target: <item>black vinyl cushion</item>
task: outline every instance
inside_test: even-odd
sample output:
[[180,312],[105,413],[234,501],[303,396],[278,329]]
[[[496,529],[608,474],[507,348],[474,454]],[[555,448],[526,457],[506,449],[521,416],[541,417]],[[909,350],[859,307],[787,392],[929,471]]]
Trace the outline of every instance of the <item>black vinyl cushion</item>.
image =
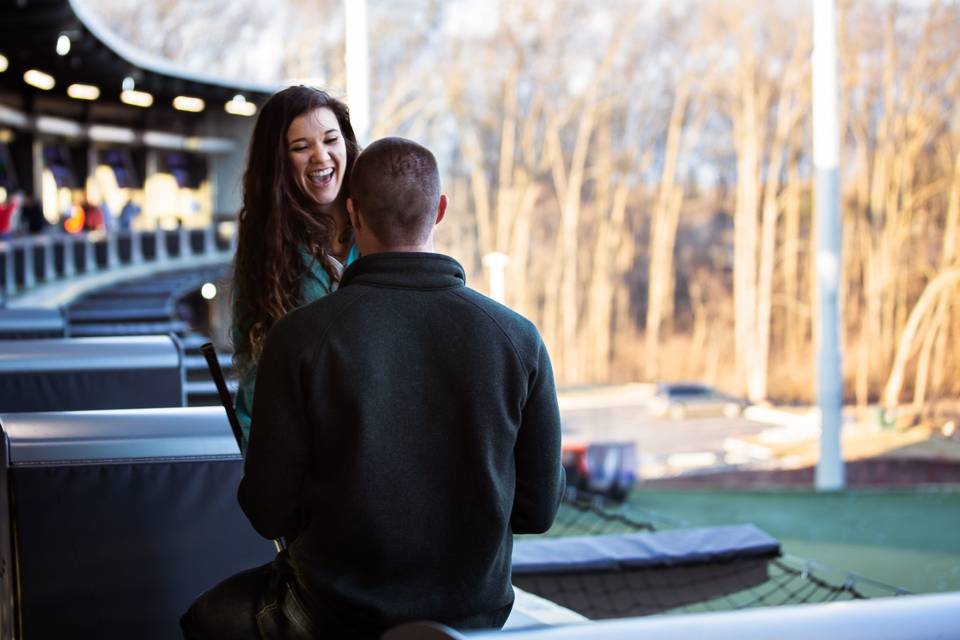
[[16,531],[19,547],[22,626],[25,640],[61,637],[120,638],[179,638],[178,618],[201,592],[234,573],[269,561],[274,553],[272,544],[255,533],[240,510],[235,495],[242,470],[240,457],[230,459],[135,463],[15,467],[12,471]]
[[85,370],[46,372],[14,372],[0,374],[0,412],[74,411],[85,410],[177,407],[183,404],[181,372],[179,368]]

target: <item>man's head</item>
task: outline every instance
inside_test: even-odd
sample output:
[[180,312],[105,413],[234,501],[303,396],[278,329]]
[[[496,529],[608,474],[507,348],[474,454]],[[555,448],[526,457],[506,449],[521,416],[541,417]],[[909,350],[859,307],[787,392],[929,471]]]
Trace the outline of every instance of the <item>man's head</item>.
[[365,254],[380,251],[432,251],[432,233],[434,225],[442,219],[446,206],[446,197],[441,193],[437,162],[430,150],[412,141],[397,137],[389,137],[378,140],[366,147],[358,157],[351,172],[348,209],[361,252]]

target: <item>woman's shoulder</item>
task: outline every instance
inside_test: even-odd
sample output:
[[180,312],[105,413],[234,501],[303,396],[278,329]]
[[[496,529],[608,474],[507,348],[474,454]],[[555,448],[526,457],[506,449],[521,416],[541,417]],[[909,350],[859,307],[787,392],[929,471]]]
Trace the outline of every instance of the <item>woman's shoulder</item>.
[[[304,248],[301,248],[301,255],[304,261],[306,269],[302,286],[302,296],[304,303],[312,302],[331,293],[336,289],[339,276],[345,268],[357,260],[360,256],[359,248],[354,244],[350,248],[342,263],[331,256],[326,256],[329,265],[324,264]],[[330,275],[332,271],[337,274],[336,278]]]

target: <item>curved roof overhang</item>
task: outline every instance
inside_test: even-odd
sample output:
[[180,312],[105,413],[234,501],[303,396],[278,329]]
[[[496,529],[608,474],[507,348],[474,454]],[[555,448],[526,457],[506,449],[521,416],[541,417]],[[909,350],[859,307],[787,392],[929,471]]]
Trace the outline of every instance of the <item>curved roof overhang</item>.
[[[204,111],[223,113],[224,104],[238,94],[257,105],[281,87],[226,79],[179,69],[174,64],[141,51],[117,37],[79,0],[13,0],[0,4],[0,52],[7,60],[7,69],[0,73],[0,101],[27,114],[52,114],[81,120],[182,130],[184,122],[197,115],[174,110],[172,104],[177,95],[201,98],[206,104]],[[120,99],[124,78],[133,78],[137,90],[148,92],[153,96],[153,104],[148,108],[126,105]],[[53,77],[56,85],[50,90],[37,89],[24,81],[24,73],[29,69],[37,69]],[[94,101],[75,100],[67,95],[67,87],[76,83],[97,86],[100,96]],[[55,49],[61,34],[70,37],[70,52],[60,56]]]

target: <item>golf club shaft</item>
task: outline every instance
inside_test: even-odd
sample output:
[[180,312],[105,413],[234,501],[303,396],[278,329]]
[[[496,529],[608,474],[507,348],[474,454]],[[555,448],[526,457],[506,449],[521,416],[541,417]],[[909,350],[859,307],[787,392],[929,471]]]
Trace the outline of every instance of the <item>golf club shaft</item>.
[[[208,368],[215,383],[222,404],[226,412],[231,429],[241,452],[243,451],[242,440],[242,432],[232,400],[214,347],[212,343],[206,343],[199,347],[207,362]],[[273,540],[277,553],[281,552],[286,547],[284,538]]]
[[243,451],[242,440],[242,432],[222,370],[219,363],[215,349],[212,343],[205,343],[200,348],[201,352],[207,361],[208,367],[217,389],[220,400],[226,412],[230,426],[237,443],[239,449]]

